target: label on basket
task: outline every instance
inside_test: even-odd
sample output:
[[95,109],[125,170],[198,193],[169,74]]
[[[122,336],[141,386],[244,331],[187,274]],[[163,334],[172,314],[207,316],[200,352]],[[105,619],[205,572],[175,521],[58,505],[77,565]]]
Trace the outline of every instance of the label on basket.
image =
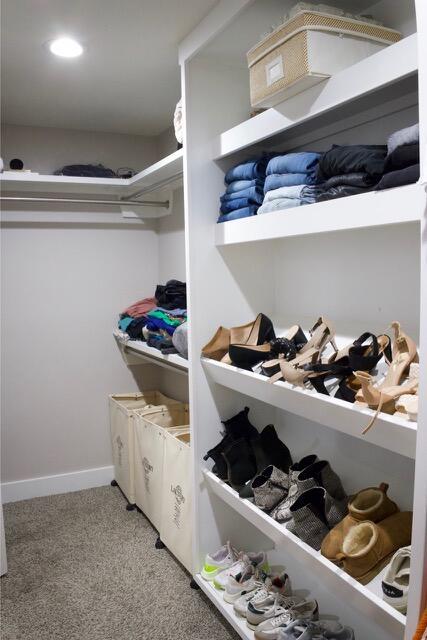
[[150,475],[153,471],[153,467],[145,456],[142,461],[143,465],[144,473],[144,482],[147,493],[150,493]]
[[266,81],[267,87],[271,85],[284,77],[283,60],[280,54],[278,57],[272,60],[265,65],[266,77]]
[[174,493],[175,497],[174,511],[173,520],[178,529],[181,527],[181,505],[185,502],[185,498],[183,494],[180,484],[175,487],[171,486],[171,492]]
[[118,464],[121,468],[122,464],[122,455],[123,443],[120,437],[120,435],[118,435],[116,439],[117,449],[117,454]]

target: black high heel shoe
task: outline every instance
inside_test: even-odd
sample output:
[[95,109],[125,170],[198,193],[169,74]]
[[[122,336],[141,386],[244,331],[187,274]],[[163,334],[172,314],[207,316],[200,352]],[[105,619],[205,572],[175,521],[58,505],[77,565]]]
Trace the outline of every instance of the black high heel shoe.
[[294,325],[283,338],[272,337],[267,344],[258,343],[258,345],[252,346],[248,344],[231,344],[229,350],[229,355],[232,362],[237,367],[249,370],[261,362],[275,358],[276,359],[281,355],[287,358],[295,357],[297,351],[307,343],[307,339],[300,326]]

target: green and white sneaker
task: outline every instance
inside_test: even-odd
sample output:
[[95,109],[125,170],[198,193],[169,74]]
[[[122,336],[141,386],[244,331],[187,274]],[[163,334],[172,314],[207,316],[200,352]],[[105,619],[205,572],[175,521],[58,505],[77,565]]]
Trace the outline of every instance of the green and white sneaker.
[[217,551],[211,555],[207,554],[205,558],[205,563],[201,571],[201,576],[208,581],[213,581],[219,573],[232,566],[236,561],[239,556],[239,552],[228,542]]
[[255,553],[257,552],[249,552],[247,553],[241,552],[237,560],[228,568],[217,574],[213,581],[214,587],[220,590],[225,590],[228,580],[231,575],[234,578],[240,574],[244,573],[249,565],[253,565],[254,569],[258,569],[267,572],[269,571],[269,567],[266,554],[263,552]]

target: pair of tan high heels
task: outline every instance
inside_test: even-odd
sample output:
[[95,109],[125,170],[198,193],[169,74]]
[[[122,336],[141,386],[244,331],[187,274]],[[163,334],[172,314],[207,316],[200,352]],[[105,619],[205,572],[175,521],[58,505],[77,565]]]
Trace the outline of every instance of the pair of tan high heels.
[[374,378],[368,373],[360,370],[354,373],[361,386],[360,390],[356,394],[356,402],[375,410],[377,410],[367,426],[363,431],[364,434],[372,427],[378,415],[382,411],[389,414],[394,414],[406,406],[411,409],[404,411],[409,417],[417,412],[415,402],[405,398],[404,405],[398,400],[404,396],[416,395],[418,391],[418,367],[412,367],[412,375],[407,377],[411,364],[418,363],[419,358],[416,343],[406,334],[402,330],[399,322],[395,321],[391,325],[394,330],[395,335],[392,350],[392,358],[385,379],[378,385],[374,387]]

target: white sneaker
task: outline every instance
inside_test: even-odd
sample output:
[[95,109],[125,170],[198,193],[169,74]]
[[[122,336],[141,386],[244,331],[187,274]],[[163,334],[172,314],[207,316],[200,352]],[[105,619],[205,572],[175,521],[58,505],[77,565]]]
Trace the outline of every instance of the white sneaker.
[[253,565],[254,569],[259,568],[267,573],[269,569],[266,555],[263,551],[258,553],[252,552],[244,553],[242,552],[234,563],[226,569],[217,574],[213,581],[213,585],[220,590],[225,590],[229,576],[236,578],[237,575],[243,573],[249,565]]
[[254,590],[243,595],[235,601],[233,607],[236,615],[242,617],[246,617],[247,605],[249,601],[258,596],[262,593],[267,593],[266,582],[269,578],[264,572],[260,572],[257,578],[256,582],[256,586]]
[[402,613],[406,613],[407,607],[408,594],[410,574],[411,550],[411,545],[400,549],[395,553],[388,567],[382,582],[383,600]]
[[253,601],[248,603],[247,612],[247,626],[254,630],[258,629],[258,625],[272,618],[279,616],[288,612],[290,608],[302,601],[302,598],[290,595],[289,596],[285,596],[275,593],[273,603],[263,607],[255,606]]
[[284,596],[291,595],[291,585],[289,576],[285,573],[274,577],[266,576],[262,579],[262,583],[258,589],[251,594],[244,596],[237,601],[234,606],[234,610],[236,614],[242,617],[247,617],[247,611],[249,602],[252,602],[255,608],[259,609],[271,606],[274,602],[276,594],[280,594]]
[[280,629],[284,628],[295,620],[303,620],[310,621],[318,619],[318,605],[315,600],[309,601],[302,600],[302,598],[292,596],[286,599],[281,606],[286,610],[277,616],[266,620],[258,625],[255,632],[255,636],[256,640],[278,640]]
[[208,581],[212,581],[219,573],[232,565],[237,559],[239,554],[236,549],[231,546],[230,542],[228,542],[212,555],[206,554],[205,563],[201,571],[201,576]]
[[258,587],[259,581],[257,578],[258,573],[257,573],[252,565],[249,565],[244,571],[244,572],[235,576],[229,575],[223,595],[224,600],[232,605],[242,596],[253,592]]

